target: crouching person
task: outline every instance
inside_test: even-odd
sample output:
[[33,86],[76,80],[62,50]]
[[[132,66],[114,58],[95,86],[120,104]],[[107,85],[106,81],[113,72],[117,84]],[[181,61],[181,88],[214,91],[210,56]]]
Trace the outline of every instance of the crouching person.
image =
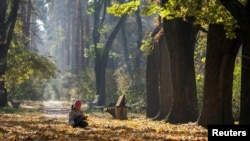
[[87,119],[87,115],[86,117],[82,109],[81,108],[82,103],[80,99],[76,99],[78,100],[74,100],[76,101],[72,104],[71,109],[69,113],[69,123],[72,127],[76,128],[74,127],[79,127],[84,128],[88,126],[88,122],[86,121]]

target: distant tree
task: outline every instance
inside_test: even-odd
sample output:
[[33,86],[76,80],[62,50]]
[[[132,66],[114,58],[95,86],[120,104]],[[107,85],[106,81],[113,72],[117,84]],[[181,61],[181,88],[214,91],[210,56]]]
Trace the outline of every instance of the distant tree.
[[[31,26],[31,20],[32,16],[31,16],[32,14],[35,15],[32,7],[33,7],[31,0],[23,0],[20,4],[20,12],[22,16],[20,17],[22,18],[20,18],[23,24],[23,29],[24,37],[27,38],[23,40],[29,40],[27,39],[31,38],[30,30]],[[27,48],[34,51],[35,50],[31,48],[30,40],[26,42],[26,44]],[[33,19],[35,19],[34,17]]]
[[[70,4],[71,8],[70,6],[71,13],[70,14],[71,19],[70,22],[71,26],[70,26],[72,34],[69,36],[71,36],[71,40],[70,45],[71,43],[71,48],[70,63],[71,73],[77,75],[78,69],[79,69],[78,66],[77,62],[78,50],[80,44],[79,43],[80,39],[79,41],[80,33],[78,23],[79,22],[77,14],[78,12],[78,8],[77,2],[79,1],[71,1]],[[59,44],[57,48],[60,48]],[[59,10],[58,12],[62,10],[57,9]],[[60,28],[59,30],[61,30]]]
[[17,14],[19,7],[20,0],[11,0],[13,1],[6,0],[2,0],[0,4],[0,107],[6,106],[7,102],[7,91],[5,87],[5,82],[6,80],[2,77],[5,75],[7,67],[7,55],[10,45],[11,39],[12,41],[12,36],[15,25],[17,18]]
[[[102,49],[99,48],[98,43],[99,45],[101,35],[100,34],[100,30],[103,26],[103,21],[104,23],[106,13],[106,9],[108,5],[108,1],[94,1],[93,4],[93,12],[94,18],[93,27],[93,31],[92,36],[93,34],[93,40],[95,55],[95,67],[96,87],[97,93],[95,94],[100,96],[97,103],[99,105],[105,105],[105,81],[107,62],[109,57],[109,53],[111,49],[114,40],[116,36],[122,27],[126,20],[127,14],[121,15],[118,22],[117,23],[108,37]],[[102,15],[101,19],[100,17],[101,13]]]
[[130,63],[129,62],[129,57],[130,53],[129,55],[128,40],[128,38],[125,27],[124,25],[121,30],[122,42],[123,46],[122,44],[124,51],[124,60],[127,64],[127,71],[130,77],[131,80],[133,78],[132,67]]
[[[140,76],[137,74],[141,73],[141,60],[142,52],[140,51],[141,43],[143,35],[143,30],[142,19],[140,15],[140,8],[139,8],[133,13],[135,13],[135,17],[136,21],[135,21],[137,25],[137,31],[136,33],[137,37],[136,44],[137,50],[135,50],[136,52],[134,57],[135,59],[134,58],[134,62],[133,65],[134,63],[133,69],[134,67],[134,76]],[[137,79],[136,77],[133,79]]]

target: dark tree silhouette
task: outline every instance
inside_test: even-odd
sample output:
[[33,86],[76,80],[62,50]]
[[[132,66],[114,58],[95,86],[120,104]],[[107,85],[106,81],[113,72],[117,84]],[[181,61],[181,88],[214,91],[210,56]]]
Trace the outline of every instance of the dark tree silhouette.
[[241,30],[242,42],[242,59],[241,86],[241,90],[240,119],[240,124],[250,124],[250,97],[250,92],[249,94],[250,88],[250,66],[250,38],[250,3],[247,1],[246,5],[244,5],[237,0],[220,0],[227,10],[231,13],[233,17],[237,20]]
[[[12,0],[9,4],[9,1],[7,0],[2,0],[0,3],[0,107],[3,107],[7,105],[7,92],[5,86],[5,81],[3,78],[4,74],[6,73],[7,61],[7,53],[10,46],[10,43],[12,39],[12,36],[16,21],[17,17],[17,14],[19,6],[19,0]],[[10,5],[11,10],[9,14],[8,12],[8,5]]]
[[205,71],[204,93],[203,98],[203,104],[201,114],[198,120],[198,124],[199,124],[205,127],[209,124],[233,124],[232,109],[232,93],[233,75],[235,60],[239,47],[240,43],[238,39],[231,40],[226,37],[225,31],[223,25],[218,25],[210,24],[208,33],[206,58]]

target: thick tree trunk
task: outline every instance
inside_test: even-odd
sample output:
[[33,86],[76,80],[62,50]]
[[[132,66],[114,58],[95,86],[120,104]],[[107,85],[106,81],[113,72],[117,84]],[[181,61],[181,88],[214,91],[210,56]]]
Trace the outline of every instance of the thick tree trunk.
[[248,28],[244,28],[243,31],[243,38],[242,57],[242,63],[241,70],[242,68],[241,83],[241,92],[240,115],[240,124],[250,124],[250,86],[250,28],[249,30],[250,25],[250,21],[248,21]]
[[166,37],[167,46],[169,50],[171,69],[171,77],[173,89],[173,104],[171,110],[169,114],[166,118],[166,121],[173,123],[185,123],[189,122],[196,121],[198,116],[198,104],[196,92],[195,70],[194,67],[194,49],[196,38],[197,33],[198,29],[194,28],[192,17],[185,23],[182,19],[176,19],[168,21],[164,27],[164,33]]
[[205,77],[204,88],[203,105],[201,114],[198,120],[198,124],[205,127],[209,124],[233,124],[232,109],[232,93],[233,75],[235,59],[237,53],[239,48],[239,40],[231,40],[226,38],[224,29],[222,25],[210,25],[209,28],[207,43],[207,49],[205,69]]
[[241,93],[240,112],[240,124],[250,124],[250,97],[250,92],[249,94],[250,88],[250,66],[250,50],[250,28],[249,30],[250,24],[250,4],[248,1],[246,5],[243,5],[240,1],[236,0],[220,0],[222,4],[231,14],[237,21],[240,26],[243,46],[242,47],[242,62],[241,87]]
[[160,62],[159,57],[160,56],[159,49],[159,44],[157,43],[153,43],[154,45],[153,50],[151,54],[147,56],[147,60],[146,75],[146,88],[147,102],[146,117],[148,118],[152,118],[156,116],[159,110],[159,105],[160,107],[159,100],[159,66]]

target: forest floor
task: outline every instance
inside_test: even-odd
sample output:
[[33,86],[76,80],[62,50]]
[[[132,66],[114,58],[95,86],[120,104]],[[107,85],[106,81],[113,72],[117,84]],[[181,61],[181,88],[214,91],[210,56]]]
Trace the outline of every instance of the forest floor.
[[3,141],[70,141],[165,141],[169,140],[180,141],[178,140],[187,141],[207,141],[207,129],[204,128],[194,123],[182,124],[172,124],[161,121],[155,121],[145,118],[145,114],[138,114],[128,111],[128,120],[121,120],[115,119],[108,113],[96,110],[97,111],[91,111],[87,113],[89,116],[88,120],[89,126],[86,128],[73,128],[68,125],[68,114],[70,105],[68,102],[56,101],[47,101],[41,102],[37,101],[35,102],[28,102],[22,103],[20,109],[29,109],[24,111],[10,113],[0,109],[0,140]]

